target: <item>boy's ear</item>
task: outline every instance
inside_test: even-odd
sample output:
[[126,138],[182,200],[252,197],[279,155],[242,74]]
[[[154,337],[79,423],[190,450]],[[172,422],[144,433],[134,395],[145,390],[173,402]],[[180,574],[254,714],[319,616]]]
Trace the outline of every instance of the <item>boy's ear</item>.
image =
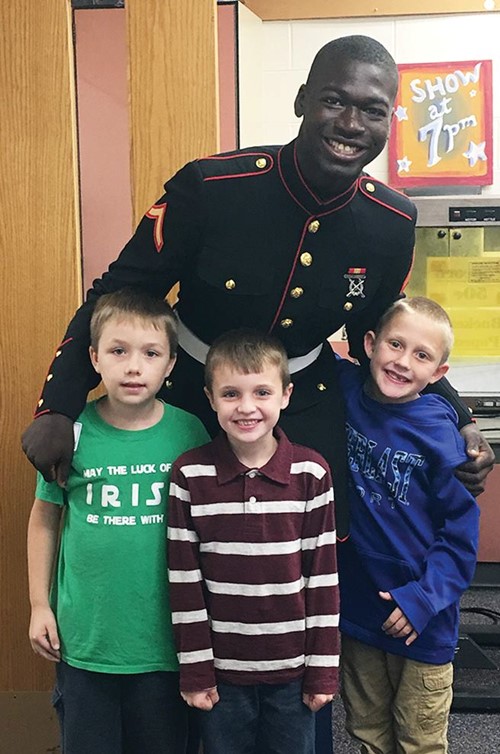
[[375,332],[370,330],[370,331],[366,332],[364,336],[364,348],[366,355],[370,360],[373,354],[376,337]]
[[214,404],[212,395],[209,389],[205,386],[204,388],[204,392],[208,399],[211,407],[215,412],[216,410],[216,409]]
[[286,408],[289,404],[290,398],[293,391],[293,383],[290,382],[283,391],[283,395],[281,404],[281,408],[282,410]]
[[100,370],[99,368],[97,351],[91,346],[89,348],[89,356],[94,369],[99,374],[100,374]]
[[167,366],[164,377],[167,378],[171,373],[175,365],[177,358],[177,356],[172,356]]
[[449,369],[449,363],[444,363],[439,366],[436,370],[433,375],[429,380],[429,384],[433,384],[439,380],[447,373]]

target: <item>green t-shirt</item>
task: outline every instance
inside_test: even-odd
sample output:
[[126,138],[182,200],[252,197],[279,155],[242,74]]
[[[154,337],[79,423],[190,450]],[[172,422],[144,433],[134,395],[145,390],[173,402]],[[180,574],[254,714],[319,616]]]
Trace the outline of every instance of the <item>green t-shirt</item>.
[[75,423],[75,452],[66,494],[54,483],[46,483],[39,474],[36,495],[42,500],[66,506],[56,573],[52,587],[51,600],[59,628],[62,658],[72,666],[92,671],[114,673],[137,673],[178,668],[174,642],[169,601],[166,549],[167,541],[167,501],[171,465],[180,454],[209,440],[206,430],[196,417],[180,409],[165,404],[163,417],[157,424],[147,429],[135,431],[117,429],[103,421],[96,410],[96,402],[90,402]]

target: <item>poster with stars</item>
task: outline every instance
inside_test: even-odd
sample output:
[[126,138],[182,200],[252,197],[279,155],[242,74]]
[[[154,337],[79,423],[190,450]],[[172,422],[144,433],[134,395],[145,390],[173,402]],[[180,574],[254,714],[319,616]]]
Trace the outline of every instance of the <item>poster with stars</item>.
[[395,187],[467,185],[487,185],[493,183],[492,98],[492,64],[490,60],[462,62],[406,64],[399,65],[399,91],[396,99],[389,143],[389,183]]

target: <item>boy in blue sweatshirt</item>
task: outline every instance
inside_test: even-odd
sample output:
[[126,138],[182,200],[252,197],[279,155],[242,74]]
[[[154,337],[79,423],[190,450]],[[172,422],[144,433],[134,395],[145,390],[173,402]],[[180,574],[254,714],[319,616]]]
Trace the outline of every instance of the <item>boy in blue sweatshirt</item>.
[[420,395],[422,388],[438,380],[448,371],[447,359],[454,339],[447,312],[430,299],[419,297],[396,301],[381,319],[376,329],[365,334],[365,349],[370,361],[370,374],[346,360],[338,363],[347,410],[348,461],[350,470],[351,537],[339,547],[342,649],[341,675],[347,730],[362,746],[363,754],[437,754],[447,751],[447,725],[452,698],[453,658],[458,636],[459,600],[473,577],[478,540],[479,512],[475,499],[454,476],[454,468],[467,459],[463,442],[457,428],[457,414],[446,400],[435,394]]

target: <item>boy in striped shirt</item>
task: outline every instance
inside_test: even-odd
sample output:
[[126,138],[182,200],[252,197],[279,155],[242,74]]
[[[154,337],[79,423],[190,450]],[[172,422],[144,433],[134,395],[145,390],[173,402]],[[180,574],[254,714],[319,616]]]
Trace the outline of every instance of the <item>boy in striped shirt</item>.
[[169,566],[174,630],[179,660],[181,693],[188,705],[198,709],[205,754],[291,754],[314,753],[314,713],[332,700],[338,685],[338,584],[336,565],[333,493],[328,465],[316,451],[291,443],[277,425],[281,410],[287,406],[292,391],[286,353],[278,340],[260,333],[243,330],[226,333],[211,346],[206,363],[206,393],[223,431],[210,443],[180,456],[172,470],[169,510]]

